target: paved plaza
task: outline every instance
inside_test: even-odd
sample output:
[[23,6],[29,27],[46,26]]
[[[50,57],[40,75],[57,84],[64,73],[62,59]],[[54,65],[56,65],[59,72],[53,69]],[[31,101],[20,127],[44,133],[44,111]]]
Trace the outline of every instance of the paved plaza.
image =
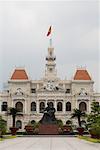
[[100,150],[100,144],[88,142],[83,140],[81,140],[75,137],[18,137],[18,138],[6,140],[0,142],[0,150]]

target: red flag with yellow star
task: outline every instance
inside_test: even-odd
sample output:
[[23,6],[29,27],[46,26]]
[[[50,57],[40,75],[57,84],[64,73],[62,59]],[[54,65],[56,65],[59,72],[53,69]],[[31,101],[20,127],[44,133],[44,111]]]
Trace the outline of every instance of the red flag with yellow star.
[[50,26],[48,31],[47,35],[48,37],[51,33],[51,26]]

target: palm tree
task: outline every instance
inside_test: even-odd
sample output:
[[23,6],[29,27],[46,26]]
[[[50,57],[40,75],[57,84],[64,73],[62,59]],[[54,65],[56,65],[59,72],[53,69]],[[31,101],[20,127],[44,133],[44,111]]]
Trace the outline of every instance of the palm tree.
[[77,118],[78,119],[78,123],[79,127],[83,127],[81,125],[81,117],[85,117],[86,116],[85,112],[82,112],[82,111],[78,109],[74,109],[74,113],[73,111],[71,119],[72,118]]
[[12,108],[12,107],[8,109],[8,115],[11,115],[13,120],[12,125],[13,128],[15,128],[15,120],[18,113],[18,110],[16,108]]
[[16,116],[18,115],[18,110],[15,108],[9,108],[7,114],[7,115],[11,115],[12,117],[13,122],[12,123],[12,127],[10,128],[12,135],[16,135],[16,133],[18,129],[15,125]]

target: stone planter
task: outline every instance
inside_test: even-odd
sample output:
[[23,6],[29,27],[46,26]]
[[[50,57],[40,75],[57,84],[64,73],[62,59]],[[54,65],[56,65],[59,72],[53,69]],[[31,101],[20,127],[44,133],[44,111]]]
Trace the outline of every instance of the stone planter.
[[10,128],[11,132],[12,135],[16,135],[17,132],[19,128],[13,127]]
[[39,134],[42,135],[58,135],[59,134],[58,131],[58,126],[55,124],[40,124],[39,127]]
[[78,134],[82,136],[84,132],[84,128],[80,127],[77,128]]
[[33,130],[34,132],[33,127],[34,126],[28,125],[24,127],[26,128],[23,129],[25,129],[27,134],[29,135],[33,135]]

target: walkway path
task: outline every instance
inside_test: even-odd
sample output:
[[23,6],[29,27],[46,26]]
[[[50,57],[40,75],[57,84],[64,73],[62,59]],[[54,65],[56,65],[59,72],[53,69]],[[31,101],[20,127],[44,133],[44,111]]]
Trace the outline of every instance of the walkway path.
[[18,137],[18,138],[6,140],[0,142],[0,150],[100,150],[100,144],[88,142],[83,140],[81,140],[75,137]]

